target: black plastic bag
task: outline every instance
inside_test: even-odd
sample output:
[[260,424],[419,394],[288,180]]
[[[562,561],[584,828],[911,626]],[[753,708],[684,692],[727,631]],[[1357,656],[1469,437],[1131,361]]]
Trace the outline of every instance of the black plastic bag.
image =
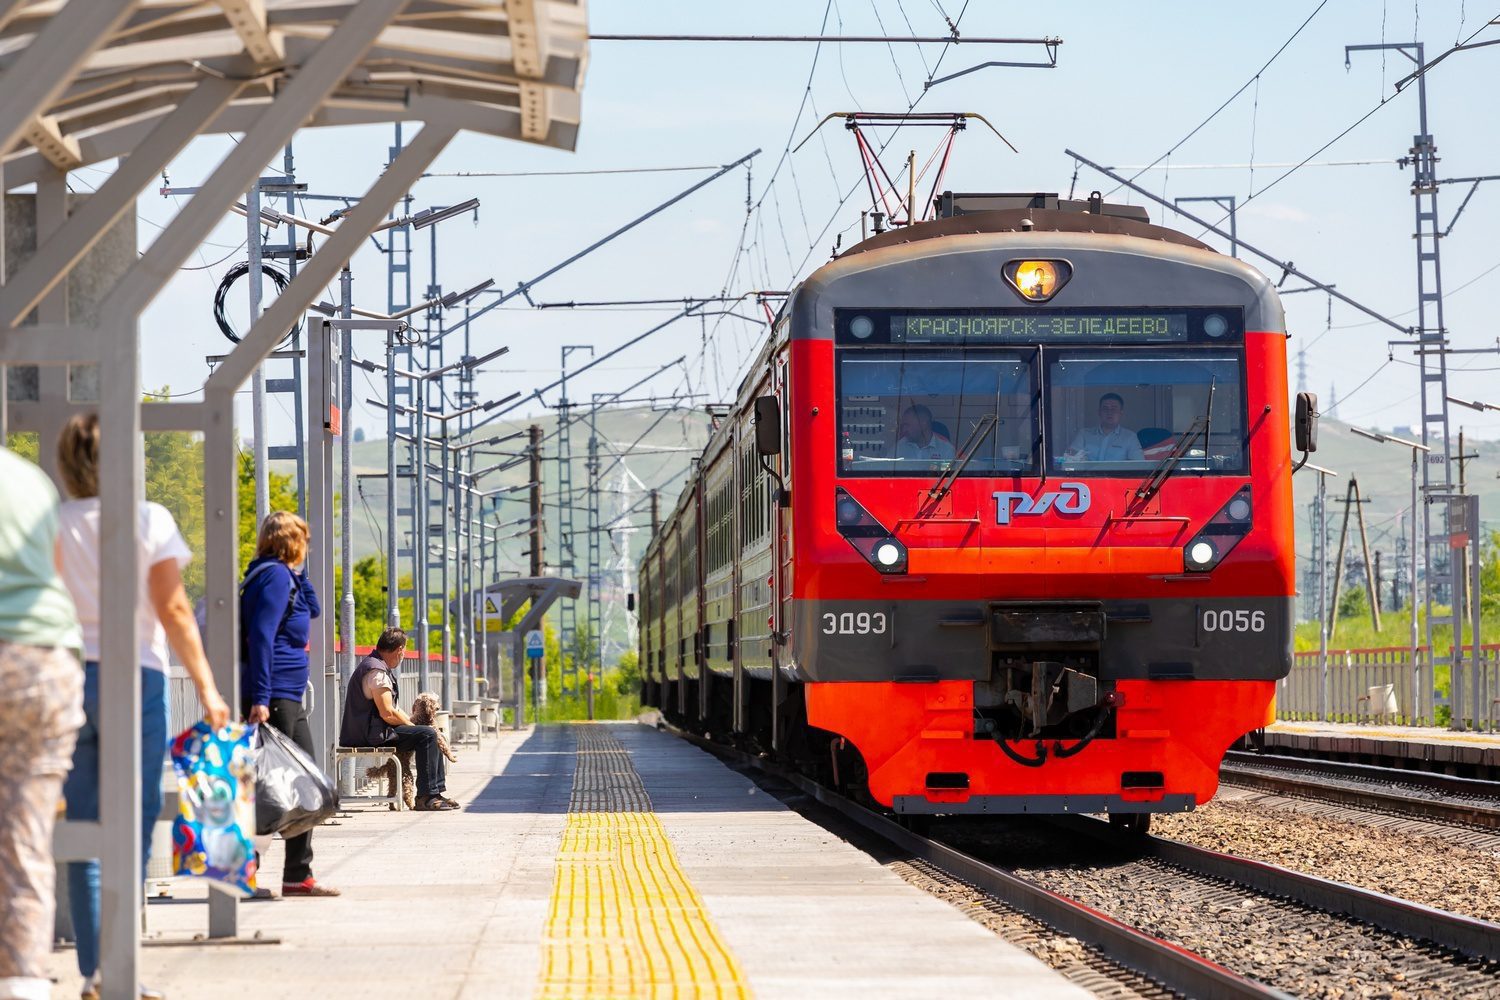
[[310,830],[334,814],[338,807],[338,794],[334,782],[287,736],[269,724],[260,724],[258,730],[255,765],[255,803],[257,836],[280,834],[285,838],[297,836]]

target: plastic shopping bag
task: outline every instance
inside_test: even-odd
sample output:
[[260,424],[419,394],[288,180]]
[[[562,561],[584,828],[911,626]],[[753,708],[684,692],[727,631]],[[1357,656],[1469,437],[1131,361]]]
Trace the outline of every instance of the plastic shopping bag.
[[178,815],[173,823],[173,872],[211,879],[249,895],[254,892],[257,863],[252,840],[255,818],[255,779],[251,726],[232,723],[215,732],[202,720],[176,737],[170,751],[178,779],[179,797]]
[[255,759],[256,799],[256,833],[260,835],[279,834],[284,838],[295,837],[312,829],[333,815],[338,809],[338,794],[333,781],[286,735],[270,725],[259,725],[256,741]]

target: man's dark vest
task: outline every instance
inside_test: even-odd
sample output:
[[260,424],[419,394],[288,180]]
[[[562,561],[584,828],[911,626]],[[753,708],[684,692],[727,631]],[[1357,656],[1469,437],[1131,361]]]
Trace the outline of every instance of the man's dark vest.
[[364,694],[364,679],[371,670],[387,671],[391,681],[393,703],[399,704],[399,690],[396,676],[377,656],[369,655],[361,661],[351,678],[346,694],[340,733],[340,745],[348,747],[369,747],[387,745],[396,733],[381,717],[377,704]]

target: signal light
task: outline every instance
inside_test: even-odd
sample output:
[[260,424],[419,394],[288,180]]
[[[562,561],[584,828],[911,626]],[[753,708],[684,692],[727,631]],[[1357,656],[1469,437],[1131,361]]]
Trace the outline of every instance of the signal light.
[[878,571],[889,574],[901,574],[907,571],[907,548],[840,486],[836,490],[836,523],[839,533]]
[[1184,571],[1189,572],[1206,572],[1215,568],[1251,529],[1253,510],[1251,487],[1244,486],[1205,524],[1183,550]]
[[1032,302],[1045,302],[1052,298],[1067,282],[1071,276],[1072,268],[1068,262],[1060,260],[1020,260],[1008,262],[1002,270],[1007,282],[1025,299]]

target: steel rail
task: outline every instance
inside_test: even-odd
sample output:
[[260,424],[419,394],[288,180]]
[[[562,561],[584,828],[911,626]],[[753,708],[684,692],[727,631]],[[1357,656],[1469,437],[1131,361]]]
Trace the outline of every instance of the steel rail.
[[[1460,915],[1374,891],[1302,873],[1265,862],[1222,853],[1158,836],[1143,837],[1142,848],[1160,861],[1200,875],[1220,879],[1320,910],[1357,920],[1393,934],[1433,943],[1472,958],[1500,962],[1500,924]],[[1104,822],[1082,817],[1055,817],[1058,824],[1106,843],[1118,843],[1118,838]]]
[[[1493,800],[1493,805],[1449,801],[1404,794],[1399,791],[1323,783],[1312,777],[1273,773],[1249,767],[1237,760],[1226,762],[1221,769],[1222,778],[1234,784],[1258,790],[1326,801],[1342,805],[1400,812],[1421,818],[1500,830],[1500,783],[1455,778],[1450,780],[1486,787],[1483,791],[1462,792]],[[1421,781],[1422,773],[1355,765],[1329,766],[1331,762],[1293,760],[1289,763],[1267,764],[1259,759],[1252,762],[1271,771],[1296,769],[1328,777],[1405,783],[1436,790],[1452,790]]]
[[778,767],[770,761],[722,745],[663,723],[664,728],[709,752],[785,780],[815,800],[914,857],[924,860],[1032,917],[1099,950],[1116,963],[1184,995],[1221,998],[1289,998],[1289,994],[1243,976],[1175,944],[1132,927],[1104,913],[908,829],[801,774]]
[[1500,781],[1461,777],[1432,771],[1396,768],[1348,762],[1284,753],[1265,753],[1231,750],[1224,755],[1227,762],[1309,771],[1354,778],[1370,778],[1405,784],[1416,785],[1433,790],[1473,796],[1477,798],[1495,798],[1500,805]]

